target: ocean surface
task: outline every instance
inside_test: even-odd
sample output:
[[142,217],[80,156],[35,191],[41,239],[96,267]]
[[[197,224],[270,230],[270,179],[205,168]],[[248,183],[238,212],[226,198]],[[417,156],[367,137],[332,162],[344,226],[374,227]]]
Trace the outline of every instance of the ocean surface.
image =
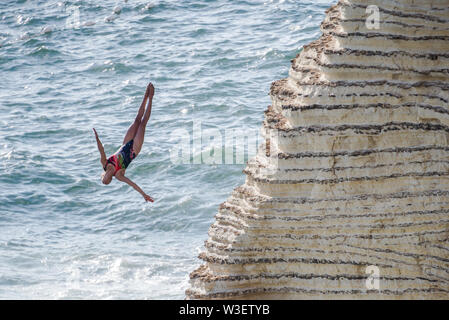
[[[206,154],[214,154],[206,143],[201,151],[193,146],[198,127],[222,133],[233,129],[250,132],[250,141],[261,127],[263,112],[270,103],[268,93],[271,82],[287,76],[291,61],[302,47],[320,35],[319,26],[326,10],[333,1],[203,0],[56,1],[7,0],[0,3],[0,299],[183,299],[189,275],[202,262],[197,258],[219,205],[245,180],[242,163],[210,164],[200,159]],[[132,188],[115,180],[107,187],[99,180],[102,170],[92,128],[96,128],[109,156],[119,148],[128,127],[135,117],[148,81],[152,81],[156,89],[152,112],[141,153],[128,168],[126,175],[157,201],[148,203]],[[192,143],[190,161],[174,161],[173,152],[187,138],[178,136],[184,132]],[[235,151],[224,146],[225,153]]]

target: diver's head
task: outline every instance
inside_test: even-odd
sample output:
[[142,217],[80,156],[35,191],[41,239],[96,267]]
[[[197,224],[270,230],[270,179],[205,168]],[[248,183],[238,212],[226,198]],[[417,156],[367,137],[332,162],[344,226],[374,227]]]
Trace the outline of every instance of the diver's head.
[[106,171],[101,175],[102,183],[106,185],[110,184],[112,180],[112,178],[114,174],[114,167],[112,166],[107,166],[106,169]]

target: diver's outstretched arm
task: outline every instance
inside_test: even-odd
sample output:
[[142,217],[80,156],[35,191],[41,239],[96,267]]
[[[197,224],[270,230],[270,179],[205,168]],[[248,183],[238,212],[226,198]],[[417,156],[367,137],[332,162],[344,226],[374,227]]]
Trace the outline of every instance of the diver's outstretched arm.
[[119,171],[115,176],[118,180],[123,182],[131,186],[143,196],[146,202],[147,201],[154,202],[154,199],[152,198],[148,195],[135,183],[128,178],[124,176],[124,174]]
[[94,127],[93,129],[95,136],[97,144],[98,149],[100,153],[101,159],[100,157],[100,161],[103,167],[105,166],[107,162],[107,158],[102,144]]

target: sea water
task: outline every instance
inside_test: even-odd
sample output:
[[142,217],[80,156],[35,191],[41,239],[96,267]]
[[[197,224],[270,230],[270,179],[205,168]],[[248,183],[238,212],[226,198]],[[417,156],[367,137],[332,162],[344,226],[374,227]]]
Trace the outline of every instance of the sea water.
[[[189,275],[202,262],[197,258],[219,205],[245,180],[242,161],[204,161],[203,157],[211,150],[208,141],[199,140],[200,148],[192,146],[199,130],[210,129],[222,138],[230,131],[250,133],[248,139],[236,139],[237,147],[222,146],[227,155],[253,140],[263,122],[263,112],[270,103],[268,94],[271,82],[287,76],[291,61],[304,45],[319,37],[319,25],[331,0],[247,0],[199,0],[57,1],[5,0],[0,5],[0,299],[183,299]],[[156,200],[149,204],[132,188],[115,180],[108,186],[102,185],[100,178],[102,170],[92,128],[96,128],[109,156],[120,146],[127,129],[134,119],[149,80],[154,83],[156,90],[152,112],[141,153],[128,168],[125,174]],[[191,151],[183,161],[177,161],[177,149]],[[177,148],[182,141],[193,142],[187,149]]]

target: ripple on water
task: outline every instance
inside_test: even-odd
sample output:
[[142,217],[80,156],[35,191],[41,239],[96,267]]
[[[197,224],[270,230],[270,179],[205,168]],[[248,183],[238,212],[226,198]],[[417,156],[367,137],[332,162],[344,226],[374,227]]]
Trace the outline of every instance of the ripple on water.
[[62,190],[65,194],[74,196],[79,195],[85,194],[88,192],[93,192],[98,187],[98,183],[96,183],[89,179],[80,179],[74,183],[71,183],[71,186],[66,189]]
[[21,137],[23,139],[30,140],[28,139],[34,140],[38,140],[54,138],[54,137],[61,138],[69,138],[67,137],[73,138],[80,135],[84,134],[84,131],[72,128],[68,129],[64,129],[60,128],[62,129],[50,129],[46,130],[32,131],[24,133]]
[[56,56],[61,55],[61,52],[55,49],[51,49],[43,45],[38,47],[29,54],[29,56],[38,57],[45,57],[49,56],[52,57]]

